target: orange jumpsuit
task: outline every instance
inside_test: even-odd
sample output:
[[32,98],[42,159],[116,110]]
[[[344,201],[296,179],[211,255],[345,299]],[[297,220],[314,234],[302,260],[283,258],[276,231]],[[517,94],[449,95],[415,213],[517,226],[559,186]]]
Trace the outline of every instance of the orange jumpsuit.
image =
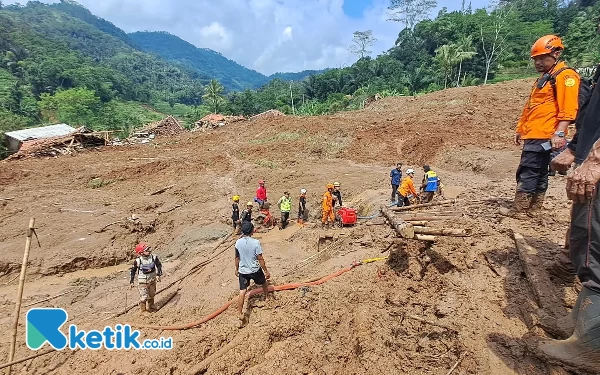
[[335,217],[333,207],[333,197],[331,192],[327,191],[323,196],[322,209],[322,223],[324,224],[328,222],[328,221],[333,223],[335,221]]

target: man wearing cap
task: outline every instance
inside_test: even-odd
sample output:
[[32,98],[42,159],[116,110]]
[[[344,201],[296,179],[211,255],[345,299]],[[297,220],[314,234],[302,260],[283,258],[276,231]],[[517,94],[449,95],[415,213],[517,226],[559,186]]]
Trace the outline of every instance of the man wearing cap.
[[244,222],[248,222],[252,223],[252,218],[253,202],[247,202],[246,208],[241,212],[240,217],[240,223],[243,224]]
[[235,274],[238,278],[239,283],[238,312],[240,323],[240,328],[245,322],[245,317],[243,313],[243,308],[245,300],[246,292],[251,280],[257,285],[261,285],[265,300],[268,296],[268,285],[267,280],[271,278],[263,256],[260,241],[251,237],[254,227],[252,223],[243,221],[241,229],[243,236],[235,242]]

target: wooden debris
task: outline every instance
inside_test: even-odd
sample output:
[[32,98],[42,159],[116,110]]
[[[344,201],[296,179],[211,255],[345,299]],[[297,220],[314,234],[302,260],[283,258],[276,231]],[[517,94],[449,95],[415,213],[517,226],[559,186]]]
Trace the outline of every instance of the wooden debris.
[[453,229],[441,228],[419,227],[414,228],[415,233],[420,234],[438,235],[445,236],[463,237],[467,237],[471,235],[471,229]]
[[402,207],[395,207],[390,210],[394,211],[409,211],[414,209],[421,208],[439,206],[447,206],[452,205],[457,203],[457,202],[456,198],[452,200],[444,201],[427,203],[408,206]]
[[414,238],[415,234],[413,225],[402,220],[392,214],[390,210],[386,207],[382,207],[381,210],[382,215],[387,218],[398,234],[399,235],[404,238],[410,238],[408,239]]
[[269,110],[254,116],[250,117],[248,120],[252,121],[260,119],[271,118],[275,117],[286,116],[285,114],[277,110]]
[[15,199],[11,197],[12,198],[0,198],[0,201],[7,201]]
[[109,227],[113,225],[119,224],[124,222],[121,220],[120,220],[108,224],[104,226],[104,227],[99,230],[94,231],[97,233],[100,233],[107,229]]
[[537,250],[528,244],[522,235],[515,232],[513,235],[516,247],[518,251],[521,262],[526,275],[529,281],[539,307],[544,309],[547,313],[555,317],[559,317],[567,315],[561,299],[557,296],[559,295],[555,289],[546,271],[541,258]]
[[423,241],[432,242],[436,241],[436,237],[432,235],[429,235],[415,234],[415,239]]
[[181,124],[176,118],[170,115],[162,120],[157,122],[145,125],[144,127],[134,133],[135,134],[143,134],[166,135],[176,135],[185,132],[185,128]]
[[164,211],[160,211],[156,213],[160,214],[163,214],[168,213],[178,208],[182,207],[182,206],[178,204],[179,205],[175,205],[175,206],[168,209]]
[[421,214],[407,215],[395,215],[405,221],[437,221],[448,220],[456,217],[458,215],[429,215],[425,213]]
[[151,196],[157,195],[162,193],[170,189],[176,185],[170,185],[163,188],[149,194]]
[[427,225],[429,223],[426,221],[422,221],[404,220],[407,222],[413,225],[414,226],[419,226],[423,227]]

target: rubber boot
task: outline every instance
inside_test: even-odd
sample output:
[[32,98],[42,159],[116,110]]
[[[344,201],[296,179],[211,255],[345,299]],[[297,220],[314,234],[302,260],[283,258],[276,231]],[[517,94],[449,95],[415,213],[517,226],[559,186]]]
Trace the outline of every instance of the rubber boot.
[[583,370],[588,372],[597,373],[600,371],[600,293],[596,292],[584,287],[580,293],[580,304],[573,334],[567,340],[544,340],[539,342],[538,347],[539,353],[552,363],[563,366],[567,369],[578,373]]
[[145,312],[147,311],[146,306],[146,301],[141,301],[143,302],[139,302],[139,305],[141,312]]
[[517,219],[529,219],[527,212],[531,204],[532,197],[529,193],[519,192],[517,191],[514,199],[513,204],[511,209],[500,208],[499,213],[504,216],[511,217]]
[[573,265],[572,265],[568,250],[569,249],[563,249],[560,253],[558,257],[547,269],[550,274],[556,278],[567,284],[571,284],[575,282],[576,275],[576,271]]
[[154,298],[150,298],[146,301],[147,307],[146,305],[146,310],[150,312],[154,311],[155,307],[154,306]]
[[534,215],[542,211],[546,192],[543,192],[539,193],[535,193],[531,196],[531,200],[528,212],[527,212],[529,216]]

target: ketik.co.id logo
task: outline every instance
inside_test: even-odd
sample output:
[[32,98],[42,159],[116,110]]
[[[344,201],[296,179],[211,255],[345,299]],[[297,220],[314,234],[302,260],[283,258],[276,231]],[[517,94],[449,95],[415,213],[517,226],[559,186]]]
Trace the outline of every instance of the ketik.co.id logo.
[[147,339],[140,343],[140,331],[132,330],[129,325],[117,325],[113,327],[106,326],[103,331],[93,330],[86,331],[77,329],[76,325],[70,325],[68,338],[60,329],[68,319],[68,314],[64,309],[56,308],[36,308],[28,311],[26,317],[26,345],[33,350],[39,350],[47,341],[55,350],[62,350],[68,347],[72,350],[79,349],[89,349],[96,350],[104,348],[111,350],[127,350],[131,349],[148,350],[167,350],[172,349],[172,338]]

